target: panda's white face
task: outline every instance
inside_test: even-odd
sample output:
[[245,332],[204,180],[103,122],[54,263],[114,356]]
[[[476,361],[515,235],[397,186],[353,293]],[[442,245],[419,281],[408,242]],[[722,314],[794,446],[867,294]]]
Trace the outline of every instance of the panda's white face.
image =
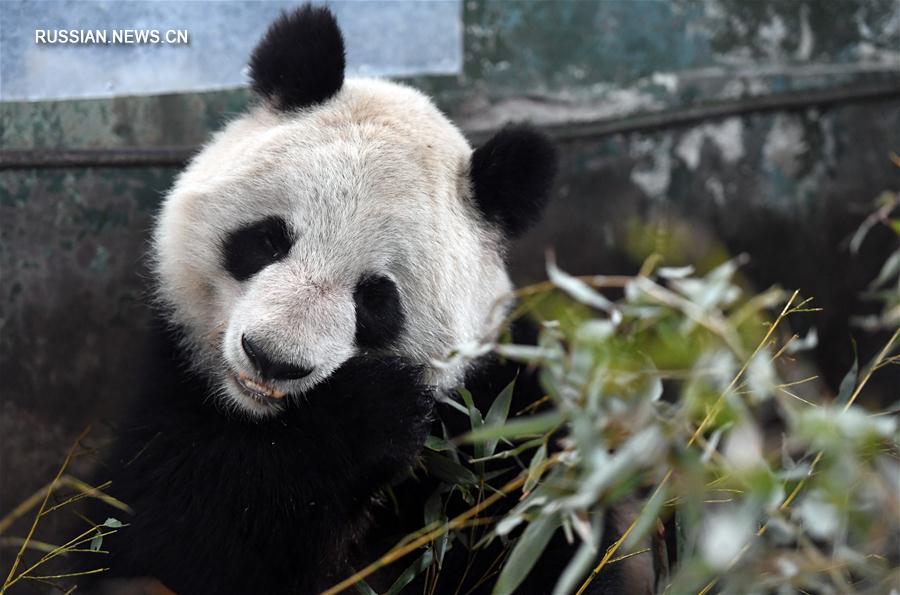
[[[457,129],[419,92],[390,82],[348,79],[336,95],[312,108],[283,112],[261,105],[220,132],[180,177],[166,200],[153,238],[160,296],[175,322],[183,328],[199,369],[214,379],[226,401],[248,414],[263,416],[278,413],[286,399],[299,395],[326,379],[348,359],[363,352],[398,354],[427,365],[463,343],[484,338],[504,310],[496,304],[509,292],[510,284],[503,261],[501,232],[487,223],[472,201],[470,176],[471,149]],[[431,367],[431,382],[447,388],[460,380],[460,368]]]
[[432,366],[459,345],[488,338],[503,314],[511,285],[502,259],[505,242],[526,230],[538,217],[549,196],[556,167],[555,150],[543,135],[525,126],[507,127],[474,152],[459,132],[420,92],[397,84],[373,80],[344,80],[344,46],[337,22],[328,10],[307,5],[278,17],[254,51],[249,64],[259,105],[217,134],[180,177],[166,199],[155,230],[153,252],[160,300],[182,332],[196,368],[212,380],[227,405],[258,418],[277,414],[290,399],[309,392],[354,355],[397,355],[430,369],[428,382],[445,389],[460,381],[464,364]]

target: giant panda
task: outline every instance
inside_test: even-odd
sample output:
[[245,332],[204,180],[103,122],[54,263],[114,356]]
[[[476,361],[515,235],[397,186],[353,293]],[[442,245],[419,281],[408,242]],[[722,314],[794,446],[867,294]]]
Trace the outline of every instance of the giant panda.
[[134,508],[127,527],[107,538],[109,577],[151,577],[176,593],[316,593],[347,577],[365,558],[374,520],[373,501],[382,486],[410,472],[440,411],[435,403],[452,388],[470,381],[483,388],[481,397],[491,399],[516,372],[488,357],[476,362],[436,365],[458,346],[491,340],[508,307],[511,283],[504,260],[509,244],[538,219],[551,193],[557,156],[547,137],[524,125],[506,127],[476,150],[424,94],[406,86],[381,80],[344,78],[345,50],[337,23],[328,9],[306,6],[276,19],[251,55],[250,69],[256,104],[224,128],[196,155],[165,198],[152,237],[152,262],[163,323],[137,406],[123,426],[103,478],[112,478],[111,494]]

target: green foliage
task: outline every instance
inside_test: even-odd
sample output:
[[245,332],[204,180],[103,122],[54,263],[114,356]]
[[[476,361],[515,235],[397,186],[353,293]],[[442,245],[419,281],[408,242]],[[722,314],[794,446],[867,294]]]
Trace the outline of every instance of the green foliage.
[[[474,357],[489,351],[536,368],[546,396],[525,411],[510,410],[515,382],[504,388],[487,411],[479,411],[471,394],[461,386],[449,400],[450,415],[464,415],[471,429],[464,437],[432,436],[425,442],[423,468],[443,483],[425,504],[422,530],[406,538],[383,557],[326,592],[376,593],[365,581],[369,575],[402,559],[409,560],[386,593],[400,593],[422,573],[430,590],[436,581],[460,581],[440,573],[447,551],[460,547],[477,557],[486,544],[500,542],[502,553],[482,580],[496,580],[495,594],[513,593],[536,564],[552,537],[560,532],[577,547],[554,590],[554,595],[581,593],[590,582],[626,558],[647,552],[648,539],[665,520],[676,535],[675,565],[658,579],[657,592],[676,593],[887,593],[900,582],[900,436],[897,404],[885,412],[865,411],[859,398],[873,374],[900,361],[900,252],[890,255],[867,295],[883,304],[880,315],[855,321],[861,326],[892,334],[882,350],[869,362],[854,361],[834,395],[805,370],[801,352],[817,344],[814,330],[802,339],[788,330],[792,318],[816,315],[809,301],[774,288],[753,296],[739,280],[740,258],[707,267],[698,275],[692,267],[656,267],[659,258],[651,256],[635,277],[572,277],[550,262],[547,282],[519,290],[520,306],[512,316],[530,316],[541,325],[537,345],[496,344],[470,347],[455,357]],[[52,581],[106,570],[40,575],[34,571],[70,550],[104,555],[103,538],[124,525],[111,518],[57,547],[31,539],[40,518],[78,499],[95,496],[126,512],[128,507],[101,492],[108,484],[91,487],[65,474],[71,452],[56,479],[0,521],[0,535],[28,511],[38,509],[26,538],[0,538],[0,545],[14,545],[20,552],[1,590],[26,581]],[[857,252],[872,228],[881,223],[900,236],[897,193],[885,193],[848,246]],[[610,548],[600,549],[606,510],[624,503],[637,506],[626,531]],[[50,507],[49,497],[65,486],[77,493]],[[674,246],[688,243],[683,229],[670,238]],[[25,551],[43,552],[35,561],[21,564]],[[454,517],[449,512],[462,501],[469,509]],[[634,233],[635,252],[647,248]]]
[[[853,320],[857,325],[867,330],[892,329],[900,327],[900,241],[891,255],[885,260],[876,279],[872,281],[863,297],[883,305],[880,314],[873,316],[857,317]],[[875,209],[871,215],[864,220],[850,241],[850,251],[855,254],[860,250],[870,231],[877,226],[885,226],[900,240],[900,193],[885,191],[875,200]],[[895,162],[900,169],[900,157]]]
[[[741,261],[732,259],[699,276],[690,267],[649,269],[634,278],[572,277],[549,262],[549,282],[521,290],[526,312],[542,323],[537,346],[501,344],[494,347],[501,356],[536,367],[547,396],[537,411],[509,412],[512,387],[506,387],[486,414],[476,409],[471,394],[459,389],[459,414],[468,416],[471,432],[455,441],[446,435],[429,441],[425,464],[448,483],[436,494],[431,508],[442,511],[458,493],[479,514],[501,499],[515,504],[498,518],[474,514],[452,520],[432,512],[429,522],[435,540],[417,544],[442,556],[448,547],[478,549],[498,539],[507,546],[493,592],[512,594],[535,564],[552,536],[560,531],[578,547],[554,593],[574,593],[622,559],[646,551],[648,540],[662,520],[675,519],[678,533],[677,564],[657,583],[658,592],[815,592],[828,593],[883,592],[898,579],[896,541],[900,531],[900,471],[896,412],[869,413],[856,404],[858,396],[876,369],[897,361],[898,332],[873,361],[850,369],[838,395],[829,395],[815,377],[802,378],[799,352],[815,344],[814,333],[802,340],[788,330],[791,317],[815,315],[808,301],[776,289],[750,296],[736,280]],[[605,510],[622,502],[638,503],[629,531],[605,552],[600,547]],[[487,481],[504,473],[512,479],[486,503]],[[612,287],[621,298],[603,293]]]

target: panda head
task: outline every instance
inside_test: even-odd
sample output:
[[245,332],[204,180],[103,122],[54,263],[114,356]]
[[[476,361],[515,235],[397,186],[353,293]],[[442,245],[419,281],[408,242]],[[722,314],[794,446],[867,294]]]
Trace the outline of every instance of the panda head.
[[255,417],[277,415],[293,397],[309,391],[354,356],[391,354],[426,365],[430,383],[446,388],[459,382],[463,369],[428,366],[462,344],[484,338],[505,310],[497,305],[512,288],[504,264],[505,245],[537,220],[548,198],[556,166],[555,150],[543,136],[525,126],[507,127],[474,152],[454,125],[421,93],[401,85],[379,80],[344,78],[344,49],[340,30],[328,9],[305,6],[276,20],[253,53],[250,64],[257,104],[217,134],[181,175],[166,198],[155,229],[153,253],[159,296],[173,324],[181,328],[195,367],[212,380],[226,404]]

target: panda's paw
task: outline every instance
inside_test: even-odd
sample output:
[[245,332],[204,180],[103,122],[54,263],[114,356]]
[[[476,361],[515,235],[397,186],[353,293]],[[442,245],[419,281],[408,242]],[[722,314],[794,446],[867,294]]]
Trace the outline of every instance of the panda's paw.
[[322,388],[331,392],[329,400],[338,408],[336,412],[341,422],[341,433],[359,463],[383,468],[386,475],[395,475],[409,467],[415,462],[430,432],[434,408],[434,389],[423,382],[424,372],[422,367],[396,357],[380,358],[360,357],[348,361]]

